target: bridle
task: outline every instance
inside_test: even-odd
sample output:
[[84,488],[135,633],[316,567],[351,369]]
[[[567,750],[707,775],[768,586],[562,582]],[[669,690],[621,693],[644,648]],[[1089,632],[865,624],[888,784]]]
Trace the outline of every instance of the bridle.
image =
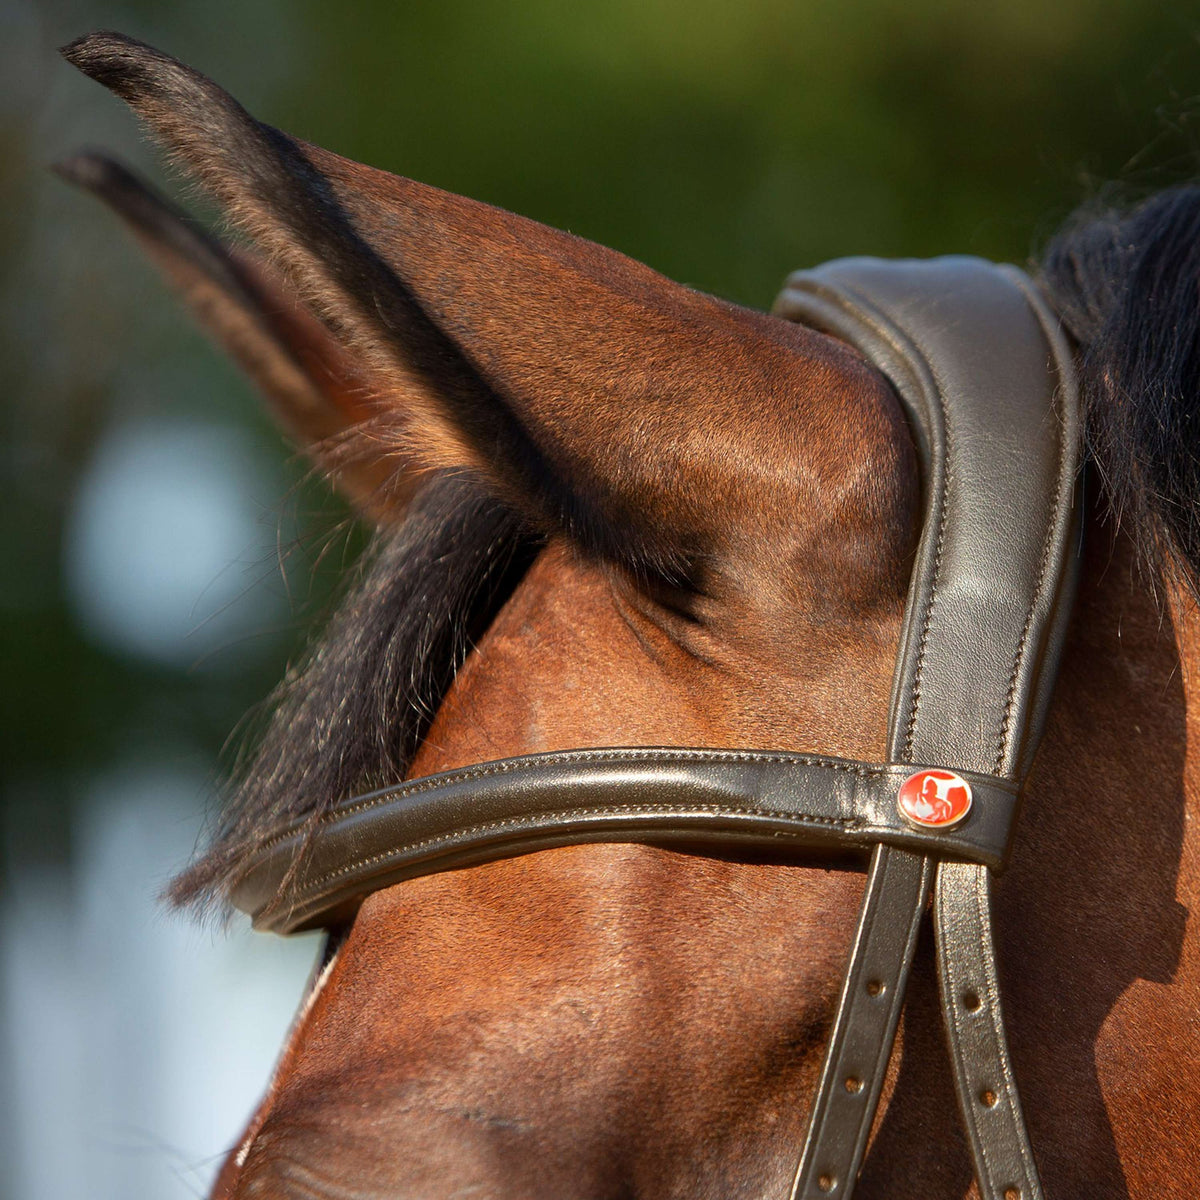
[[793,1200],[850,1196],[864,1155],[897,1026],[922,914],[932,889],[940,997],[957,1093],[982,1200],[1040,1200],[1042,1193],[1009,1060],[990,924],[990,883],[1008,859],[1021,793],[1049,706],[1073,594],[1080,542],[1077,398],[1073,362],[1057,320],[1026,275],[1014,268],[956,256],[919,263],[847,258],[791,277],[775,308],[779,315],[831,333],[859,349],[891,382],[908,413],[923,472],[924,516],[893,680],[886,764],[786,753],[646,748],[585,750],[512,758],[415,780],[342,803],[314,831],[305,822],[282,829],[259,849],[232,897],[257,927],[283,933],[344,923],[365,895],[409,878],[564,844],[598,841],[870,854],[864,899],[792,1193]]
[[775,309],[781,315],[835,335],[862,351],[892,383],[909,416],[923,471],[924,515],[893,682],[886,764],[784,753],[645,748],[583,750],[506,759],[411,781],[342,803],[313,831],[307,823],[282,829],[260,848],[232,896],[258,927],[284,933],[345,922],[365,895],[405,879],[559,845],[604,840],[686,846],[871,851],[861,912],[792,1193],[793,1200],[850,1195],[861,1165],[897,1027],[919,926],[931,889],[942,1009],[957,1092],[982,1200],[1040,1200],[1042,1194],[1007,1050],[990,923],[990,882],[1009,854],[1020,797],[1050,701],[1072,598],[1079,547],[1077,396],[1072,359],[1056,319],[1027,277],[1016,269],[956,256],[922,263],[848,258],[791,277]]

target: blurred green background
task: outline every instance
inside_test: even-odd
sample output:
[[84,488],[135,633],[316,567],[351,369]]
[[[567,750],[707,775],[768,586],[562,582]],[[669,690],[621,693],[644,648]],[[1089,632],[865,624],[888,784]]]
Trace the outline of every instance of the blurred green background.
[[[161,179],[160,169],[121,103],[56,59],[55,45],[93,27],[115,27],[155,43],[212,75],[267,121],[357,159],[512,209],[623,250],[676,279],[756,307],[768,307],[785,271],[841,254],[925,255],[955,251],[1023,261],[1097,182],[1123,178],[1141,188],[1182,178],[1194,169],[1200,70],[1199,20],[1181,6],[1138,0],[1013,0],[1000,6],[921,0],[737,0],[379,2],[5,3],[2,32],[3,380],[7,501],[2,510],[0,751],[9,803],[33,800],[43,816],[29,853],[67,854],[73,776],[134,747],[214,758],[232,727],[278,675],[356,541],[318,485],[299,486],[305,470],[260,416],[248,387],[202,342],[110,216],[45,173],[45,164],[83,143],[109,146]],[[240,622],[226,645],[201,635],[194,653],[139,654],[80,619],[79,599],[63,582],[79,489],[107,430],[146,419],[203,423],[240,431],[239,448],[264,462],[255,502],[288,578],[272,553],[217,569],[237,574],[235,590],[271,592],[262,620]],[[201,593],[192,598],[197,629],[212,617]]]
[[96,778],[149,763],[194,780],[181,819],[183,848],[167,861],[129,866],[152,884],[180,865],[208,803],[225,740],[278,677],[362,541],[362,531],[262,418],[247,385],[202,341],[109,214],[47,174],[46,164],[84,144],[108,147],[161,182],[163,173],[122,104],[58,60],[54,46],[92,28],[115,28],[152,42],[215,77],[264,120],[351,157],[491,202],[615,247],[686,283],[756,307],[768,307],[785,272],[841,254],[926,255],[955,251],[1024,262],[1074,206],[1114,179],[1136,193],[1191,177],[1197,168],[1200,9],[1150,0],[1012,0],[1003,5],[917,0],[606,0],[557,4],[551,0],[211,0],[201,3],[0,0],[0,282],[4,505],[0,509],[0,770],[0,880],[36,868],[71,889]]

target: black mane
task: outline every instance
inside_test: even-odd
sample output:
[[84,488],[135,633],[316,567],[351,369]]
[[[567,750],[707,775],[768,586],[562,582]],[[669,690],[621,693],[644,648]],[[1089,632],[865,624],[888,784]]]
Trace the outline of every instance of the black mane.
[[233,775],[228,801],[208,850],[170,884],[169,897],[179,905],[218,904],[252,850],[283,823],[307,818],[315,821],[343,798],[404,779],[411,759],[467,651],[522,577],[539,545],[516,514],[462,478],[440,476],[423,488],[399,528],[379,532],[364,555],[358,578],[322,636],[270,697],[268,725],[258,745]]
[[1200,186],[1185,186],[1162,192],[1126,211],[1114,208],[1080,214],[1048,247],[1042,262],[1041,280],[1065,325],[1077,343],[1088,456],[1098,472],[1108,505],[1137,542],[1144,564],[1197,593],[1200,564]]
[[[473,638],[479,635],[519,580],[539,545],[512,511],[460,479],[441,477],[424,489],[399,529],[378,534],[359,579],[322,638],[276,690],[266,734],[233,781],[232,796],[207,853],[174,881],[169,895],[179,904],[219,902],[255,847],[286,821],[318,819],[344,797],[400,781]],[[1080,215],[1049,245],[1040,268],[1040,281],[1078,346],[1088,456],[1097,469],[1111,509],[1133,534],[1148,565],[1197,591],[1200,557],[1200,186],[1166,191],[1127,211],[1112,209]]]

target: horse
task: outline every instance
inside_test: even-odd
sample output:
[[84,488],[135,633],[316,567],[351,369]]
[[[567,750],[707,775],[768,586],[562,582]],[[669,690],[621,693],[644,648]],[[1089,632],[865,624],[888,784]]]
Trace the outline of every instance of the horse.
[[[59,170],[113,205],[206,327],[250,373],[293,437],[376,525],[375,540],[330,627],[274,695],[272,723],[239,774],[210,846],[172,885],[175,904],[220,910],[281,822],[318,827],[346,797],[465,765],[578,747],[695,746],[883,758],[890,684],[919,529],[920,472],[912,433],[888,380],[855,349],[828,333],[692,291],[615,252],[523,218],[343,159],[258,122],[207,78],[131,38],[101,32],[66,46],[65,58],[126,101],[176,161],[210,191],[256,250],[220,243],[104,155],[80,155]],[[334,930],[262,1101],[218,1174],[212,1197],[506,1197],[605,1200],[788,1195],[863,887],[860,873],[800,855],[724,852],[617,841],[557,847],[417,878],[373,892]],[[1200,189],[1185,186],[1124,209],[1084,212],[1051,241],[1035,275],[1073,345],[1085,412],[1087,537],[1059,677],[1007,871],[996,885],[995,930],[1015,1070],[1048,1197],[1192,1197],[1200,1184],[1200,941],[1199,687],[1200,462],[1191,445],[1200,415]],[[895,1199],[976,1195],[939,1026],[932,954],[923,936],[857,1195]]]

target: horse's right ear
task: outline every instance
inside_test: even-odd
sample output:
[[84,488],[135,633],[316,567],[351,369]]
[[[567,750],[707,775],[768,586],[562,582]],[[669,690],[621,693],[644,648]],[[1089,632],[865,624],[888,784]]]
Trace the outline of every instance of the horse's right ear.
[[[544,531],[564,530],[580,546],[630,566],[679,578],[698,562],[712,563],[768,545],[791,557],[812,555],[796,513],[821,512],[824,562],[833,580],[862,574],[864,537],[877,537],[884,522],[879,507],[896,463],[880,460],[905,442],[896,408],[880,377],[847,348],[815,332],[687,289],[613,251],[500,210],[347,161],[261,124],[211,81],[168,56],[120,35],[101,32],[64,48],[68,60],[122,97],[278,265],[367,379],[365,418],[351,429],[378,460],[473,471]],[[844,515],[842,534],[831,541],[827,530]]]

